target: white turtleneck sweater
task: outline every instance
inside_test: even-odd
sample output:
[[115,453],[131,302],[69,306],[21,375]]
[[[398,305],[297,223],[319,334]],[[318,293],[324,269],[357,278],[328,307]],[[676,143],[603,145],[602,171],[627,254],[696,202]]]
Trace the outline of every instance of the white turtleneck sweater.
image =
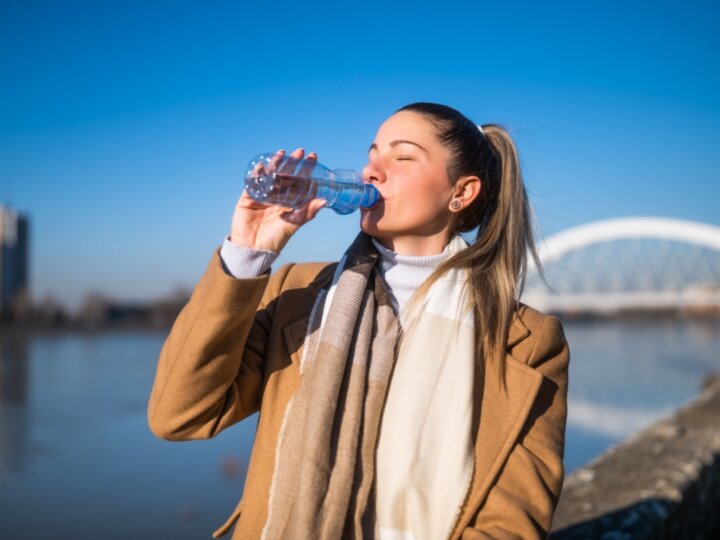
[[[391,300],[396,313],[400,311],[417,289],[430,275],[435,269],[448,255],[448,245],[441,254],[425,256],[416,256],[400,255],[385,247],[377,239],[371,238],[380,255],[379,270],[387,285]],[[272,264],[277,258],[279,254],[273,251],[259,250],[245,247],[231,242],[229,236],[225,237],[220,253],[225,269],[228,274],[237,278],[249,278],[259,276],[269,271]]]

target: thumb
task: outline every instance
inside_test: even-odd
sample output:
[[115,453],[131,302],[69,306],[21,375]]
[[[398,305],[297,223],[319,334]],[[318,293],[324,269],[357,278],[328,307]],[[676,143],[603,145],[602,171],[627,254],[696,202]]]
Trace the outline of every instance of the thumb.
[[327,200],[323,199],[314,199],[309,203],[308,210],[308,215],[309,219],[313,219],[319,212],[323,208],[327,205]]

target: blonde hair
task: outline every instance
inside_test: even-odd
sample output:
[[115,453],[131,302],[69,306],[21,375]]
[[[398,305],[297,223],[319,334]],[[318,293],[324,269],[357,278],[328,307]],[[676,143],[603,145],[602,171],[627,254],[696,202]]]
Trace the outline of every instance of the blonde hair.
[[415,103],[399,109],[419,113],[432,123],[441,142],[451,150],[452,156],[448,165],[448,175],[453,185],[461,176],[474,175],[479,177],[482,185],[480,194],[469,206],[459,213],[453,225],[452,233],[468,233],[477,229],[475,238],[468,247],[445,260],[420,287],[412,299],[414,306],[446,271],[453,269],[469,268],[472,287],[471,293],[476,331],[476,349],[479,361],[484,359],[497,365],[501,386],[505,388],[505,349],[513,315],[518,308],[526,274],[528,254],[532,257],[541,275],[542,271],[533,239],[531,207],[527,197],[516,147],[507,130],[499,124],[484,124],[481,129],[458,111],[447,106],[429,103]]

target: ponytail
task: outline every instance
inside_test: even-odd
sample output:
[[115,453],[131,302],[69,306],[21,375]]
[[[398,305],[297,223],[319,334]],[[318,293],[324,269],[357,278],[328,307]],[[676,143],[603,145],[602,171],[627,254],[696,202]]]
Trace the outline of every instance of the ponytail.
[[427,103],[417,103],[401,108],[422,114],[434,125],[441,140],[451,150],[453,157],[448,167],[449,178],[453,183],[462,175],[478,175],[482,185],[480,195],[458,215],[451,233],[469,233],[476,230],[476,235],[469,247],[444,261],[423,284],[414,299],[423,296],[434,282],[446,271],[458,268],[468,268],[471,275],[478,361],[485,360],[496,364],[501,386],[505,387],[505,351],[509,330],[514,312],[518,309],[527,269],[528,253],[533,259],[537,268],[541,269],[533,238],[531,210],[524,184],[517,152],[514,142],[505,128],[497,124],[484,124],[481,129],[457,111],[446,106]]

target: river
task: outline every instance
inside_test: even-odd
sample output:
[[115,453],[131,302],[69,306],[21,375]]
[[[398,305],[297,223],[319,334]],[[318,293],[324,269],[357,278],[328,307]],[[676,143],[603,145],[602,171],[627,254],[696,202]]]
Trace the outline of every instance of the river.
[[[15,540],[49,538],[88,539],[189,539],[210,538],[211,532],[224,522],[241,495],[257,417],[253,417],[230,428],[210,441],[168,442],[154,438],[146,423],[146,407],[158,356],[166,333],[145,331],[108,331],[92,333],[54,332],[0,335],[0,537]],[[656,420],[696,395],[704,374],[720,371],[720,321],[621,320],[564,323],[571,350],[565,466],[569,473],[632,432]]]

